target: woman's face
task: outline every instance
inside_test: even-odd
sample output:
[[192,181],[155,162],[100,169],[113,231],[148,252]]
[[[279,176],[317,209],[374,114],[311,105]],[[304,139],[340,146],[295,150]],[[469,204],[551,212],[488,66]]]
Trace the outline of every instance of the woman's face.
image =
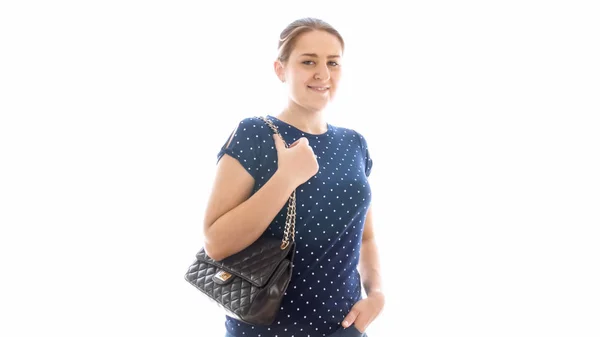
[[296,39],[294,48],[287,62],[282,65],[279,61],[275,61],[275,69],[279,78],[287,84],[290,99],[296,104],[310,111],[321,111],[333,99],[341,76],[341,67],[342,47],[340,41],[332,34],[322,31],[311,31],[301,35]]

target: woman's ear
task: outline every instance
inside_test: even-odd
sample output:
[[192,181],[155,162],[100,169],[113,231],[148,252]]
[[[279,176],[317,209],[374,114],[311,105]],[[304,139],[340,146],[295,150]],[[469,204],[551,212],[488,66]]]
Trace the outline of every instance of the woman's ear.
[[277,76],[281,82],[285,82],[285,69],[283,65],[280,61],[281,60],[276,60],[274,63],[274,69]]

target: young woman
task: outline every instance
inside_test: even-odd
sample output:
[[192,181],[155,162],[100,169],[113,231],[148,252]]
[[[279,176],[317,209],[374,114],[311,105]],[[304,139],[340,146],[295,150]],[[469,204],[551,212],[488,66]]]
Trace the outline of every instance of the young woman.
[[[371,191],[368,179],[372,165],[366,141],[358,131],[326,123],[325,108],[335,95],[342,71],[344,41],[336,29],[319,19],[305,18],[291,23],[280,35],[278,59],[274,62],[275,74],[288,89],[289,99],[287,106],[277,116],[267,115],[289,145],[288,149],[263,120],[253,117],[243,118],[218,154],[218,166],[213,189],[209,198],[204,221],[205,250],[214,260],[221,260],[242,250],[263,235],[283,237],[288,197],[296,190],[296,221],[295,234],[296,250],[293,266],[293,275],[282,302],[279,314],[272,326],[253,326],[226,316],[227,337],[252,337],[365,336],[369,325],[379,315],[384,305],[377,246],[374,238]],[[361,284],[367,296],[362,298]]]

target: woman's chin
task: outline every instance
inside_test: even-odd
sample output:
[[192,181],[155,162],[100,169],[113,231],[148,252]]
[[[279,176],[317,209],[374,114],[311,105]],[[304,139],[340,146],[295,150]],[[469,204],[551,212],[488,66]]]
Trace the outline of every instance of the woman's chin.
[[306,102],[307,104],[305,105],[312,108],[310,109],[321,111],[319,110],[324,110],[330,102],[329,98],[325,100],[317,100],[319,101],[312,100],[308,102]]

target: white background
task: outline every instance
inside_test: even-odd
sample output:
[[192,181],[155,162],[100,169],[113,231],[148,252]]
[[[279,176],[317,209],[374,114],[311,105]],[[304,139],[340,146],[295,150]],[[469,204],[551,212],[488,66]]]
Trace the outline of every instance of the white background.
[[278,2],[120,1],[4,1],[0,6],[0,283],[0,336],[224,336],[224,318],[182,277],[202,243],[203,209],[211,186],[217,153],[241,117],[278,113],[286,94],[272,71],[279,31],[296,18],[310,16],[320,17],[338,28],[347,42],[342,89],[327,116],[329,123],[357,129],[367,138],[374,162],[371,182],[374,193],[375,224],[384,271],[387,307],[369,329],[369,336],[600,336],[600,157],[600,12],[588,1],[460,1],[368,2],[326,1]]

